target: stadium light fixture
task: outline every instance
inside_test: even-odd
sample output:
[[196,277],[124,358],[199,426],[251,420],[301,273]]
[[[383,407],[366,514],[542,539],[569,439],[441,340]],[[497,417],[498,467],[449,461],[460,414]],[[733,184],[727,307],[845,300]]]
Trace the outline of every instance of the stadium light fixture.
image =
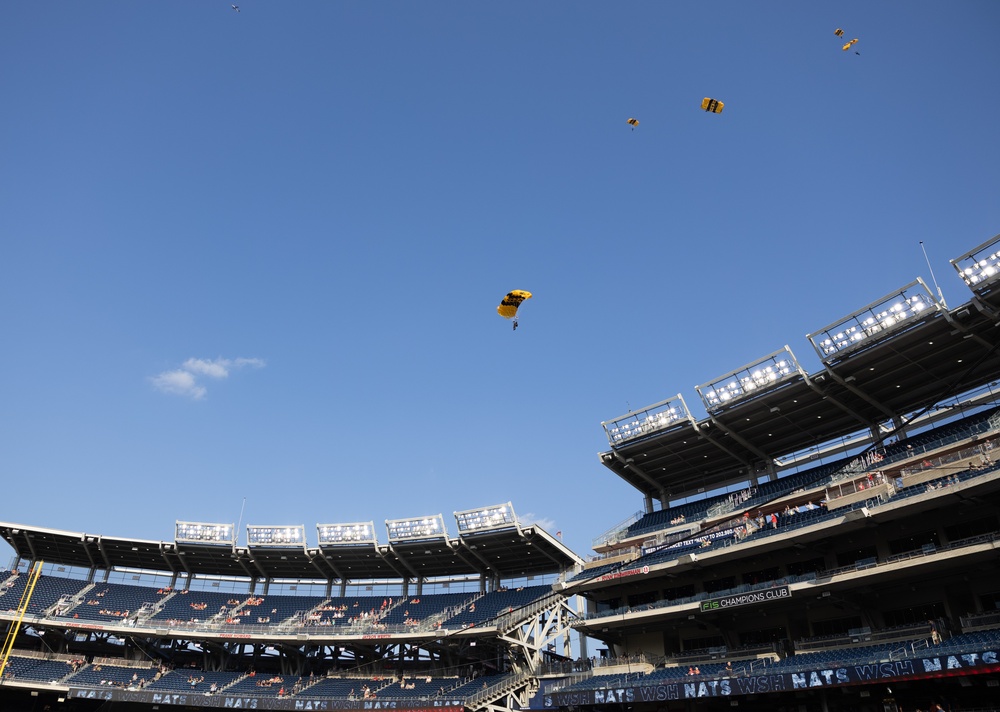
[[305,547],[306,541],[304,525],[277,526],[247,525],[247,541],[249,546],[260,546],[279,547],[300,546]]
[[447,537],[443,516],[439,514],[431,516],[407,519],[386,520],[387,533],[390,542],[409,541],[417,541],[427,539],[443,539]]
[[613,447],[635,439],[653,434],[667,429],[679,422],[690,419],[689,411],[681,395],[674,397],[601,423],[608,438],[609,444]]
[[500,529],[517,526],[518,522],[511,502],[504,504],[453,513],[460,533]]
[[317,524],[319,546],[366,544],[377,545],[374,522],[367,522],[332,524]]
[[801,370],[789,347],[784,348],[716,379],[696,387],[708,412],[717,412],[747,397],[764,394],[798,374]]
[[231,524],[207,523],[176,521],[175,526],[175,542],[227,545],[235,545],[235,526]]
[[951,263],[967,286],[975,293],[982,294],[996,289],[1000,279],[1000,235],[998,235],[961,256],[952,260]]
[[839,357],[876,337],[884,336],[921,317],[930,310],[939,309],[940,305],[935,299],[926,284],[919,278],[906,286],[807,336],[820,358],[825,362]]

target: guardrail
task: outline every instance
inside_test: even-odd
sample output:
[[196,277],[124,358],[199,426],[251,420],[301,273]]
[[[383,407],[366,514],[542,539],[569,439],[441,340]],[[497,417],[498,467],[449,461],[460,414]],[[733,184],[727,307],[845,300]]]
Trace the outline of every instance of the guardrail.
[[466,707],[473,708],[487,702],[495,699],[526,683],[532,677],[527,673],[520,673],[504,678],[500,681],[492,685],[488,685],[486,688],[466,697]]

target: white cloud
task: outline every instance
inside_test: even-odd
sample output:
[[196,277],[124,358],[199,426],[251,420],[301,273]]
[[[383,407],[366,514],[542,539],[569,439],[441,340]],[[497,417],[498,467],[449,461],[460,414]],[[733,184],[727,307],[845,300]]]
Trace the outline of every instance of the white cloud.
[[191,373],[206,376],[213,378],[225,378],[229,376],[228,360],[224,359],[217,359],[210,361],[203,359],[190,358],[183,364],[183,368]]
[[547,518],[536,518],[534,513],[528,513],[518,518],[521,520],[522,526],[527,526],[534,525],[550,533],[554,533],[555,525],[554,520]]
[[150,378],[154,387],[161,392],[176,395],[186,396],[196,400],[203,398],[207,392],[205,388],[197,383],[194,376],[190,372],[182,370],[175,370],[161,373]]
[[247,366],[255,368],[262,368],[267,364],[263,359],[238,357],[232,362],[236,368],[241,368]]
[[247,367],[260,368],[265,365],[264,360],[256,358],[248,358],[241,357],[234,359],[219,358],[212,360],[189,358],[182,367],[189,372],[214,378],[226,378],[231,370]]
[[150,378],[152,385],[160,392],[188,397],[198,401],[206,396],[207,388],[199,383],[198,378],[226,379],[232,370],[238,370],[246,367],[261,368],[265,366],[264,359],[239,357],[235,359],[217,358],[212,360],[195,358],[188,358],[180,369],[165,371]]

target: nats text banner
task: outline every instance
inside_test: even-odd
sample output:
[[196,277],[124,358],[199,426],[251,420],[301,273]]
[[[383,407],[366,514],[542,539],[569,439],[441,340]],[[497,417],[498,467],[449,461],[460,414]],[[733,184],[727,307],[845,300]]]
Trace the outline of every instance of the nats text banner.
[[548,708],[587,705],[613,704],[748,695],[772,692],[802,690],[913,677],[936,677],[959,674],[978,673],[999,669],[997,649],[968,653],[795,672],[695,680],[654,685],[560,692],[543,695],[543,707]]

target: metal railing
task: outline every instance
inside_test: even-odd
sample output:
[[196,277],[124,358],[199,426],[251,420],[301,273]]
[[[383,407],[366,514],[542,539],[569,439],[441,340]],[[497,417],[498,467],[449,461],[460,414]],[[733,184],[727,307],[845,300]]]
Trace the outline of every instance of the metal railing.
[[641,519],[647,512],[639,510],[618,524],[615,525],[597,537],[592,542],[592,548],[595,549],[603,544],[617,542],[630,526]]
[[526,672],[522,672],[507,677],[465,698],[465,703],[466,707],[473,708],[486,702],[494,700],[524,684],[531,678],[530,674]]

